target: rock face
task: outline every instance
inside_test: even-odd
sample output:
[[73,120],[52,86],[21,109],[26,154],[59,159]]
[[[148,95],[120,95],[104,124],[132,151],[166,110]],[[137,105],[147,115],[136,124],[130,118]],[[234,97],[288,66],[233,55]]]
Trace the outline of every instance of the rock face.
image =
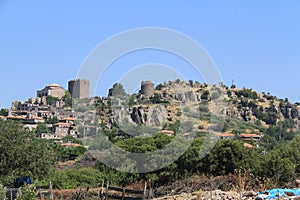
[[149,107],[134,107],[130,115],[132,121],[138,124],[142,124],[148,126],[162,126],[164,123],[167,116],[167,112],[166,108],[162,105],[154,105]]
[[148,126],[161,126],[165,123],[164,122],[167,115],[167,112],[164,106],[162,105],[155,105],[157,106],[152,106],[149,108],[149,112],[147,117],[146,124]]
[[[197,84],[192,82],[188,83],[178,80],[162,84],[153,91],[153,83],[143,82],[141,92],[130,96],[129,99],[119,98],[110,101],[108,97],[102,100],[102,106],[99,110],[102,120],[106,123],[106,127],[111,128],[114,122],[126,124],[129,123],[137,125],[152,126],[161,126],[166,122],[171,123],[175,122],[186,113],[181,112],[184,108],[189,107],[192,112],[194,107],[204,104],[207,108],[208,112],[212,112],[215,115],[224,115],[230,118],[235,118],[246,122],[253,123],[258,122],[263,125],[276,125],[277,122],[287,119],[293,123],[293,129],[300,129],[300,103],[296,104],[292,104],[286,100],[281,100],[269,95],[264,94],[260,94],[250,89],[230,89],[223,86],[212,86],[205,84]],[[198,119],[194,116],[190,117],[192,113],[188,113],[191,120]]]
[[179,92],[174,94],[175,99],[182,102],[195,102],[200,101],[200,95],[195,93],[192,91],[188,91],[184,92]]

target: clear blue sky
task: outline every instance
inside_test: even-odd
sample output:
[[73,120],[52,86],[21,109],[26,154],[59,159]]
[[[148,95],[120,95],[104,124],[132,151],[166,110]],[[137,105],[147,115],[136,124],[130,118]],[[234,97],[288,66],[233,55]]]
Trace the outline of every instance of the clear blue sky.
[[[58,83],[67,89],[67,81],[76,77],[79,67],[91,50],[104,40],[113,35],[129,29],[145,27],[162,27],[176,30],[193,38],[206,49],[218,67],[225,83],[230,85],[233,78],[237,87],[248,87],[259,91],[269,92],[281,98],[287,97],[294,102],[300,101],[300,95],[298,87],[300,83],[300,0],[265,0],[233,1],[199,0],[189,1],[167,0],[163,1],[159,0],[143,1],[139,0],[117,1],[84,1],[64,0],[40,1],[0,0],[0,64],[1,68],[0,88],[1,92],[0,107],[10,107],[12,100],[25,100],[36,95],[36,91],[51,83]],[[156,52],[145,52],[144,56],[138,55],[132,57],[136,64],[140,64],[152,62],[174,64],[176,59],[172,63],[167,60],[168,56],[161,56]],[[107,83],[99,85],[98,96],[106,95],[106,91],[117,78],[113,71],[108,74]],[[130,57],[118,63],[120,65],[132,65]]]

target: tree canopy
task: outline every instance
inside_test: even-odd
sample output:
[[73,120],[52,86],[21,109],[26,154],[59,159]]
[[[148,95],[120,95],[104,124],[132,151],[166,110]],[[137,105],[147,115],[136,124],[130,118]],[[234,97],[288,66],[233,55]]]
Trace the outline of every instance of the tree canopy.
[[8,183],[12,181],[13,177],[22,176],[31,176],[37,179],[42,179],[47,177],[51,174],[55,161],[56,157],[54,151],[50,145],[48,145],[47,141],[36,138],[34,133],[24,129],[21,125],[15,122],[9,121],[0,121],[0,181],[4,183]]

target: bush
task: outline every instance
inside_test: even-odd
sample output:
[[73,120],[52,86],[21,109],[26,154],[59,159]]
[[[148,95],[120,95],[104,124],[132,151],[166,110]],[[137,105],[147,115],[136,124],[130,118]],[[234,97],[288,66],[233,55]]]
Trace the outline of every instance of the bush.
[[209,92],[208,90],[205,90],[201,96],[201,99],[204,100],[208,100],[209,98],[210,93]]
[[52,178],[52,183],[54,188],[63,189],[69,189],[76,188],[80,186],[85,186],[96,187],[106,178],[105,174],[101,173],[98,169],[88,168],[84,168],[80,169],[72,169],[61,171],[57,171]]

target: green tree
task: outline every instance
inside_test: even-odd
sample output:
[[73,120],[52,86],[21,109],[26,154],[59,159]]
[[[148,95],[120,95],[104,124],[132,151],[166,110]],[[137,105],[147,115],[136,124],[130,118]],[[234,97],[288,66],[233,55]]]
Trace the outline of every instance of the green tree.
[[50,95],[46,97],[46,102],[49,106],[52,102],[59,101],[59,98],[51,96],[52,95]]
[[3,116],[7,116],[8,114],[8,110],[6,109],[0,109],[0,115]]
[[45,123],[39,123],[38,122],[37,127],[34,131],[37,137],[41,137],[41,134],[44,133],[52,133],[52,131],[47,127]]
[[54,163],[56,159],[53,148],[49,145],[48,141],[36,138],[34,133],[24,129],[21,125],[15,122],[7,121],[0,121],[0,181],[4,183],[11,182],[12,178],[15,177],[28,175],[33,177],[33,179],[42,179],[47,177],[51,174]]
[[66,91],[64,96],[62,98],[63,102],[64,100],[65,106],[66,107],[72,107],[72,97],[70,92],[68,91]]
[[55,116],[54,117],[48,118],[46,121],[47,124],[55,124],[59,122],[58,118]]
[[259,163],[255,160],[260,157],[258,154],[254,154],[254,152],[249,149],[245,148],[241,142],[233,140],[227,139],[229,140],[220,140],[215,146],[209,154],[204,160],[205,166],[207,167],[204,167],[210,174],[215,175],[227,175],[231,173],[234,174],[235,170],[240,168],[249,169],[253,168],[253,163]]
[[119,98],[126,96],[128,94],[125,91],[125,90],[122,84],[120,83],[115,83],[111,89],[109,89],[109,96],[111,96]]
[[208,90],[205,90],[201,96],[201,99],[204,100],[208,100],[209,98],[210,93],[209,92]]

